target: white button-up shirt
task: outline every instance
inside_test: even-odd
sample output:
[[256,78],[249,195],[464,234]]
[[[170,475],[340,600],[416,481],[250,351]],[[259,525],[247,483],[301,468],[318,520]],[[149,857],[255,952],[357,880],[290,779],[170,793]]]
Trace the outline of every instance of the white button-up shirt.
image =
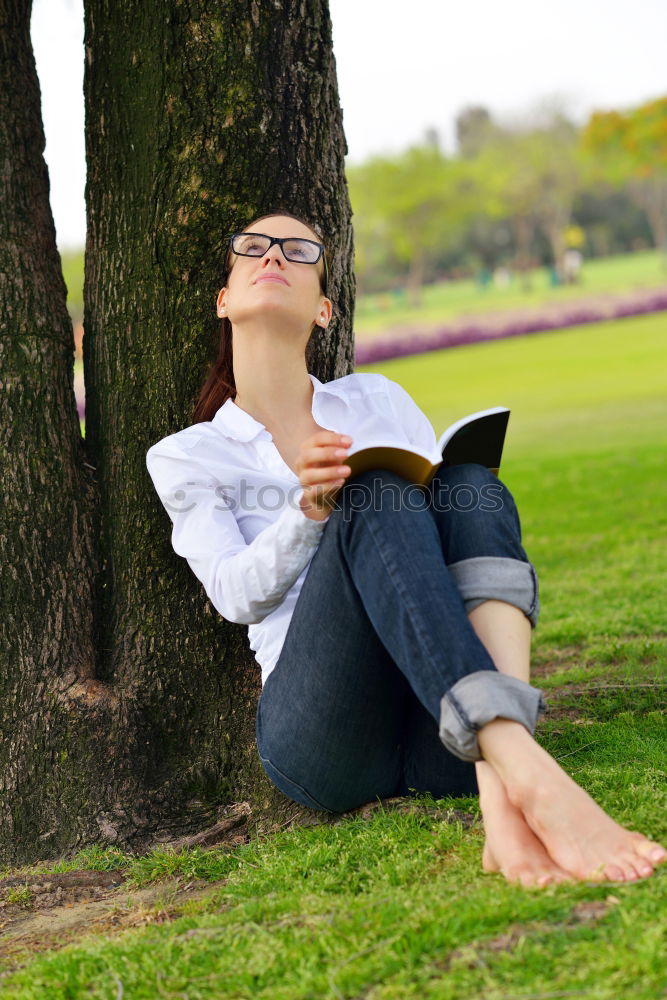
[[[147,451],[146,465],[157,492],[173,524],[171,542],[176,553],[184,557],[202,584],[212,604],[225,620],[249,625],[249,643],[262,670],[262,686],[278,660],[306,572],[330,517],[320,522],[309,519],[298,505],[303,489],[293,470],[285,463],[265,426],[229,398],[210,421],[200,422],[162,439]],[[431,423],[401,385],[377,373],[354,373],[323,384],[310,373],[313,385],[312,416],[319,426],[352,437],[352,449],[373,438],[390,438],[433,450],[437,442]]]

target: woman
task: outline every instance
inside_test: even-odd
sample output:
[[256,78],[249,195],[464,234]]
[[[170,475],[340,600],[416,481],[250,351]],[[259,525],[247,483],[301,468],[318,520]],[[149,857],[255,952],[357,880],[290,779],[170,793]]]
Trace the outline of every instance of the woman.
[[[257,748],[268,776],[286,795],[315,809],[346,811],[374,798],[428,791],[437,797],[479,793],[485,829],[484,868],[527,886],[582,879],[633,880],[650,875],[667,854],[660,845],[615,824],[532,737],[543,698],[529,683],[529,640],[538,612],[537,579],[521,545],[518,515],[509,492],[491,473],[476,464],[441,470],[430,485],[430,502],[417,508],[408,482],[384,469],[352,478],[344,460],[353,441],[385,431],[432,449],[436,439],[429,421],[399,384],[378,374],[354,374],[323,384],[308,371],[307,347],[329,324],[333,305],[327,296],[324,246],[312,225],[282,211],[255,220],[230,239],[225,282],[216,302],[222,322],[221,353],[202,390],[192,425],[151,447],[146,464],[173,523],[173,549],[187,559],[219,613],[228,620],[248,624],[250,644],[262,669],[262,691],[257,710]],[[454,495],[479,498],[492,482],[501,503],[448,503]]]

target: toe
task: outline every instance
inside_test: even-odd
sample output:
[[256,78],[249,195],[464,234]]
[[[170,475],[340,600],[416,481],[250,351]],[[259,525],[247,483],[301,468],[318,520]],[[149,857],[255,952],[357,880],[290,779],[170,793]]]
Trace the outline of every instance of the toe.
[[514,876],[514,881],[519,881],[525,888],[544,888],[548,886],[574,881],[572,877],[566,872],[555,867],[538,871],[530,869],[521,871],[515,871]]
[[659,844],[646,839],[642,837],[633,845],[635,852],[649,863],[657,864],[667,860],[667,850]]
[[500,870],[507,881],[514,884],[520,884],[525,885],[524,880],[526,873],[524,869],[519,866],[507,865],[500,869]]
[[638,866],[630,859],[624,859],[619,863],[623,871],[624,880],[629,881],[633,881],[638,880],[641,876]]
[[632,866],[638,878],[646,878],[653,874],[654,865],[644,857],[637,853],[633,853],[627,860]]
[[539,872],[529,870],[521,872],[519,876],[519,881],[524,888],[541,888],[550,884],[552,877],[551,873],[547,872]]
[[557,883],[571,883],[575,881],[572,875],[567,872],[563,870],[559,870],[554,873],[554,881]]
[[604,868],[601,874],[601,880],[620,881],[625,881],[625,878],[623,868],[617,864],[607,864]]

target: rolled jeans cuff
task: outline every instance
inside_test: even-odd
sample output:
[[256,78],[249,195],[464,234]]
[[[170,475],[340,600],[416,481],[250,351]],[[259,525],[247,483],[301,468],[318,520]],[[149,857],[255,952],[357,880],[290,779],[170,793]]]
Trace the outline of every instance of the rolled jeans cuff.
[[467,613],[488,599],[504,601],[521,609],[529,619],[533,628],[536,626],[539,613],[539,590],[536,572],[530,562],[512,558],[483,556],[469,558],[448,565],[448,569],[463,599]]
[[462,760],[473,762],[483,759],[475,733],[487,723],[498,717],[521,723],[533,735],[538,717],[547,709],[542,692],[525,682],[494,670],[481,670],[472,673],[457,681],[441,700],[441,707],[439,734],[442,742],[449,751]]

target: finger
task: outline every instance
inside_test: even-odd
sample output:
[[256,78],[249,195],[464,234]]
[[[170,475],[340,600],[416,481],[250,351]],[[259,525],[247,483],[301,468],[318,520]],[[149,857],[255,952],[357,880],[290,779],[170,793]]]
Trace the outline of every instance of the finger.
[[324,458],[319,462],[306,462],[302,464],[302,472],[307,475],[308,473],[319,474],[328,470],[335,473],[336,477],[341,473],[337,470],[349,469],[344,456],[333,456]]
[[332,492],[336,492],[343,484],[345,481],[343,477],[335,479],[331,479],[321,483],[305,487],[303,491],[305,496],[312,501],[322,499]]
[[347,456],[349,449],[335,446],[320,446],[322,447],[303,450],[296,462],[301,462],[301,468],[335,466],[333,465],[342,464]]
[[316,433],[313,437],[317,443],[321,443],[325,444],[334,442],[336,443],[341,440],[351,443],[352,439],[350,436],[338,432],[327,430],[316,432]]
[[320,484],[329,481],[334,481],[349,475],[351,471],[350,466],[337,466],[315,467],[311,466],[301,471],[300,479],[303,486],[308,486]]
[[325,446],[339,446],[348,447],[352,442],[350,435],[343,435],[333,431],[320,431],[303,441],[302,448],[310,449]]

